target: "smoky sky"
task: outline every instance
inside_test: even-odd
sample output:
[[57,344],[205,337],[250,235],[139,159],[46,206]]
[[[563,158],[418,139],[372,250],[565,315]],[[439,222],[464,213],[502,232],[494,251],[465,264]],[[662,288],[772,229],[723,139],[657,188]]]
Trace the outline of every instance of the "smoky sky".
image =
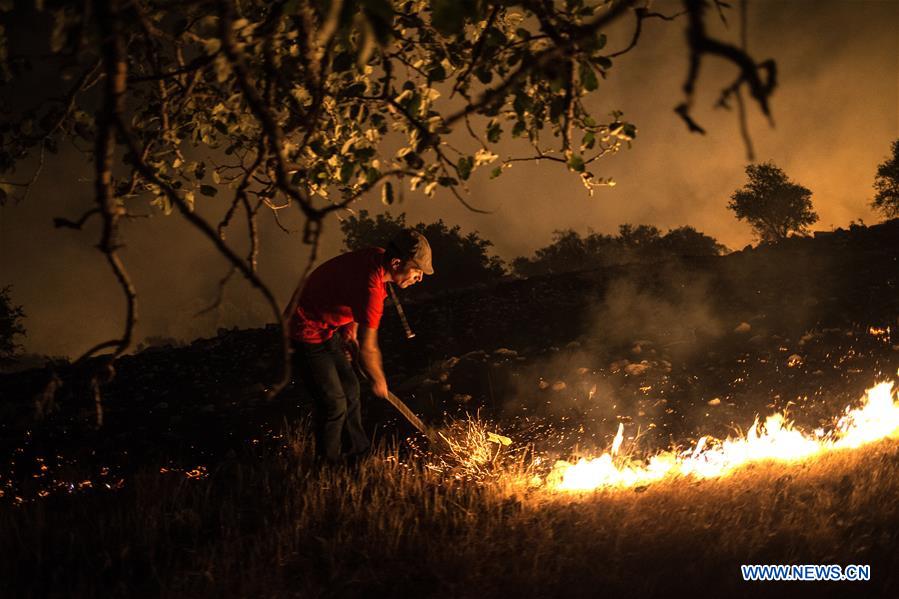
[[[663,230],[689,224],[736,250],[753,241],[752,231],[725,208],[730,194],[744,183],[747,158],[735,113],[713,108],[721,89],[734,81],[735,67],[719,59],[705,59],[692,115],[708,130],[705,136],[690,134],[672,109],[680,102],[688,62],[683,23],[655,20],[646,21],[638,48],[619,58],[587,105],[600,118],[617,109],[639,129],[631,148],[599,161],[595,175],[614,178],[617,184],[588,196],[579,179],[554,163],[517,163],[496,180],[488,181],[487,170],[470,181],[469,202],[492,213],[483,216],[466,210],[448,193],[440,191],[432,198],[406,191],[402,203],[390,210],[406,213],[408,222],[443,220],[491,240],[498,255],[509,260],[548,244],[555,229],[614,233],[620,223],[652,224]],[[827,230],[862,218],[867,224],[878,219],[869,207],[875,170],[899,133],[899,0],[766,0],[748,2],[748,50],[757,59],[775,58],[779,69],[779,85],[771,101],[774,126],[748,101],[749,126],[758,161],[773,160],[794,180],[811,189],[820,221],[812,228]],[[92,204],[92,170],[82,156],[70,150],[49,162],[27,201],[0,208],[0,285],[13,285],[13,300],[26,308],[27,351],[51,355],[76,355],[94,343],[120,334],[124,313],[124,298],[96,246],[100,232],[96,221],[80,232],[52,228],[53,216],[77,217]],[[218,327],[258,326],[274,319],[256,292],[237,279],[229,286],[221,309],[202,316],[195,314],[213,300],[219,279],[227,272],[227,264],[193,228],[176,214],[129,221],[123,224],[125,247],[121,253],[139,291],[140,307],[137,339],[158,336],[186,339],[213,335]],[[260,273],[283,303],[288,300],[309,255],[299,232],[287,236],[266,213],[261,219]],[[343,245],[336,216],[325,222],[319,261],[337,254]],[[710,32],[734,43],[739,38],[739,14],[730,10],[727,27],[710,14]],[[628,45],[633,21],[624,19],[608,32],[610,51]],[[223,201],[205,200],[198,203],[198,213],[217,224],[226,208]],[[246,220],[236,220],[229,229],[228,240],[242,253],[246,251]],[[376,192],[356,202],[353,209],[383,210]],[[524,154],[527,148],[504,142],[498,153],[503,157]],[[679,2],[653,2],[655,11],[672,14],[679,10]],[[299,214],[286,210],[283,219],[290,229],[300,229]],[[152,210],[138,205],[133,211],[148,213]]]

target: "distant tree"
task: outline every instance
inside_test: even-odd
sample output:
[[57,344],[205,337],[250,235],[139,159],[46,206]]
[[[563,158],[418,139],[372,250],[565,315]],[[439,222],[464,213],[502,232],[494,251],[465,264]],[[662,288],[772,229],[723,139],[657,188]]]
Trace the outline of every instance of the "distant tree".
[[760,239],[767,242],[776,242],[786,238],[790,232],[807,233],[809,226],[818,220],[818,216],[812,208],[811,190],[789,180],[784,171],[771,162],[759,164],[750,164],[745,169],[750,181],[741,189],[733,193],[727,208],[733,211],[738,219],[747,221],[753,228]]
[[874,183],[874,188],[877,192],[872,203],[873,208],[881,211],[885,217],[890,218],[899,217],[899,138],[891,143],[892,155],[879,165],[877,171]]
[[728,249],[714,238],[698,231],[694,227],[684,226],[679,228],[671,230],[658,241],[666,253],[685,256],[708,256],[721,255]]
[[533,258],[520,257],[513,260],[513,269],[518,275],[527,276],[541,274],[563,272],[583,267],[590,262],[590,254],[584,239],[575,231],[571,229],[553,231],[553,243],[537,250]]
[[625,224],[620,226],[618,236],[605,235],[589,231],[585,237],[570,229],[553,232],[553,243],[537,250],[532,258],[520,257],[512,261],[513,272],[521,276],[529,276],[562,272],[637,262],[649,262],[677,256],[719,255],[727,249],[714,239],[688,226],[670,230],[664,236],[657,227],[650,225],[637,225]]
[[657,227],[650,225],[638,225],[624,224],[619,226],[619,234],[618,238],[623,246],[633,249],[642,250],[654,249],[658,244],[661,236],[661,232]]
[[[503,261],[498,257],[489,253],[493,243],[481,237],[477,231],[463,234],[459,225],[449,227],[441,220],[428,224],[420,223],[412,227],[427,237],[432,248],[435,274],[426,278],[423,285],[410,289],[408,293],[440,292],[455,288],[491,282],[507,273]],[[380,214],[373,218],[365,209],[357,214],[344,219],[341,224],[346,249],[353,250],[373,246],[384,247],[396,232],[407,226],[405,213],[395,216],[388,213]]]
[[11,362],[18,354],[22,347],[14,340],[18,336],[23,336],[27,333],[21,321],[25,315],[22,306],[13,305],[10,295],[10,286],[0,288],[0,363]]

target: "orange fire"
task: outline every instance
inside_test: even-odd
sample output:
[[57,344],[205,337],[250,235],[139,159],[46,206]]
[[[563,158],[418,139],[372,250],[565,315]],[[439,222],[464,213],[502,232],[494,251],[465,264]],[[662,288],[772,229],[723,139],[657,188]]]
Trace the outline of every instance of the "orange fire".
[[899,402],[891,382],[884,382],[868,390],[860,408],[847,409],[831,432],[818,429],[811,435],[794,428],[781,413],[769,416],[762,425],[757,419],[745,436],[718,441],[707,437],[700,438],[692,449],[680,452],[665,451],[638,462],[615,459],[623,437],[623,430],[621,426],[610,450],[595,458],[581,458],[575,463],[558,461],[543,482],[546,489],[557,492],[588,491],[605,488],[625,488],[646,484],[673,476],[690,476],[700,478],[721,477],[748,463],[763,460],[795,461],[838,449],[854,448],[881,439],[899,436]]

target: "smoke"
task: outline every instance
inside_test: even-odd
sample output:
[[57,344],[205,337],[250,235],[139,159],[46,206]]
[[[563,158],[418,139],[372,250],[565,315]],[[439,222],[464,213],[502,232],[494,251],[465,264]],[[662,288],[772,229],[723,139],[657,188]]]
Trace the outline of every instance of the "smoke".
[[716,338],[725,330],[722,321],[709,301],[711,291],[707,276],[695,278],[679,270],[673,271],[669,270],[663,279],[652,281],[632,278],[616,279],[610,284],[603,302],[598,306],[593,320],[595,337],[611,348],[630,344],[634,347],[648,345],[664,348],[670,355],[682,359],[686,357],[698,347],[698,342]]
[[528,439],[537,439],[541,449],[565,454],[575,448],[590,451],[607,449],[620,425],[624,426],[624,452],[635,445],[640,448],[668,446],[672,432],[683,427],[684,406],[668,404],[674,371],[682,371],[694,357],[704,358],[707,349],[733,329],[730,319],[712,300],[713,281],[711,275],[670,264],[621,271],[609,281],[594,307],[589,308],[580,338],[560,347],[549,347],[518,365],[510,378],[508,391],[501,391],[503,417],[543,423],[544,431],[528,431]]

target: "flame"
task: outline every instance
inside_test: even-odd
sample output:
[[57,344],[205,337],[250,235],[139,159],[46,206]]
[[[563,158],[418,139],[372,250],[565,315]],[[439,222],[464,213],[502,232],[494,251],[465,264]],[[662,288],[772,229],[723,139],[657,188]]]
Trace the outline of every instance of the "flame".
[[832,450],[854,448],[885,438],[899,436],[899,399],[894,399],[893,382],[884,382],[868,390],[861,406],[855,409],[848,408],[829,434],[819,429],[812,436],[794,428],[781,413],[769,416],[762,425],[757,419],[744,436],[718,442],[707,437],[700,438],[694,448],[681,452],[668,451],[657,454],[644,461],[618,460],[614,458],[621,444],[622,430],[620,426],[610,451],[592,459],[582,458],[573,464],[566,461],[558,461],[544,481],[546,488],[552,491],[586,491],[610,487],[630,487],[647,484],[667,477],[682,475],[703,478],[721,477],[750,462],[765,460],[794,461],[808,458]]

